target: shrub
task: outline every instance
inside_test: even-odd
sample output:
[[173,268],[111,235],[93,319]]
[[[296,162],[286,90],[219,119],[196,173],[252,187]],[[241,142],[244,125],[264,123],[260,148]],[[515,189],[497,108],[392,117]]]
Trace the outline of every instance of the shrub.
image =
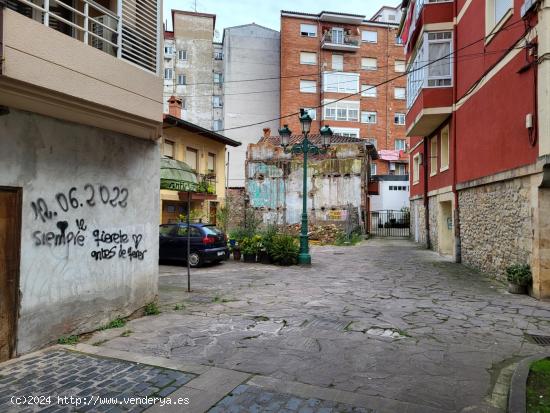
[[508,283],[509,282],[516,285],[523,286],[528,286],[531,282],[532,278],[530,266],[527,264],[515,264],[510,266],[506,270]]
[[263,249],[270,255],[272,254],[271,253],[273,242],[274,237],[277,235],[278,231],[278,227],[275,225],[270,225],[261,233],[261,237],[262,249]]
[[243,239],[247,238],[248,236],[247,230],[244,228],[238,228],[231,230],[229,233],[229,239],[236,240],[239,244],[241,243]]
[[261,235],[256,235],[244,238],[240,243],[240,248],[242,253],[246,255],[254,255],[258,253],[262,247],[261,239],[262,241]]
[[289,235],[283,234],[278,234],[273,237],[271,249],[270,253],[273,258],[278,264],[283,265],[292,265],[296,264],[299,252],[299,245],[297,239]]

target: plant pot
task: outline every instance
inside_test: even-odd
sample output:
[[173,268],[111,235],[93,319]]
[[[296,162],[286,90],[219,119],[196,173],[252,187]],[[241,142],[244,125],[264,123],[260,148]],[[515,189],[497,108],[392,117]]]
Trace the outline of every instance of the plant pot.
[[527,292],[527,286],[517,285],[518,284],[509,283],[508,286],[508,291],[513,294],[526,294]]
[[256,254],[243,254],[244,260],[244,262],[249,263],[255,263],[256,261]]
[[241,259],[241,251],[237,249],[233,250],[233,256],[235,261],[240,261]]
[[271,264],[272,262],[270,255],[266,252],[268,251],[261,251],[258,255],[258,261],[263,264]]
[[229,242],[231,248],[234,248],[236,245],[236,240],[234,239],[230,239]]

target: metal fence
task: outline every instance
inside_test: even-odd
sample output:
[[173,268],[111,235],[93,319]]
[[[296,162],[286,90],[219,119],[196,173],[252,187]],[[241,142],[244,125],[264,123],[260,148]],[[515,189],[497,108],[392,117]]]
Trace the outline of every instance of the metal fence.
[[384,211],[371,211],[370,213],[368,230],[371,235],[386,237],[410,237],[410,212],[408,211],[382,210]]

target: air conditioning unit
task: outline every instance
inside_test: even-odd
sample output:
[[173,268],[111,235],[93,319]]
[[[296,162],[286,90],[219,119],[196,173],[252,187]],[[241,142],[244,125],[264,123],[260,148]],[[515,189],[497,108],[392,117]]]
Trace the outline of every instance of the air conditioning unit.
[[390,171],[394,171],[396,170],[396,166],[395,162],[390,162],[389,166],[390,170]]
[[[91,43],[92,47],[99,49],[113,56],[116,56],[116,47],[109,43],[109,42],[117,44],[117,31],[118,25],[117,21],[114,17],[107,15],[97,17],[93,18],[91,25],[91,31],[95,36],[91,35]],[[107,27],[115,31],[108,30]]]

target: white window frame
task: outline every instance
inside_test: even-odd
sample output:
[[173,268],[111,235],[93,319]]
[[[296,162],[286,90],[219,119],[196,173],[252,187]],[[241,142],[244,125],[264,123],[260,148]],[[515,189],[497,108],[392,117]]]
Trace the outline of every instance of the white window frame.
[[213,95],[212,98],[212,103],[214,108],[222,108],[223,106],[222,96],[220,95]]
[[[450,130],[449,125],[447,125],[441,129],[440,136],[440,172],[442,172],[449,169],[450,149]],[[444,144],[446,141],[446,150],[444,150]]]
[[316,120],[317,116],[317,109],[315,108],[300,108],[306,111],[308,113],[312,120]]
[[344,100],[336,102],[332,100],[325,100],[323,108],[323,120],[341,121],[358,122],[360,121],[360,101],[348,101]]
[[[176,80],[176,84],[180,86],[185,86],[186,84],[186,75],[184,74],[177,74]],[[183,78],[183,82],[180,82],[180,79]]]
[[431,137],[430,140],[430,177],[436,175],[438,171],[438,138],[436,134],[435,136]]
[[[300,85],[299,89],[301,93],[317,93],[317,81],[313,80],[303,79],[300,80]],[[311,86],[306,86],[306,82],[309,85]]]
[[420,153],[416,153],[413,157],[413,166],[412,175],[413,185],[415,185],[419,183],[420,169],[420,165],[421,155]]
[[[401,100],[405,100],[406,98],[406,88],[400,87],[394,87],[394,99]],[[398,91],[400,91],[403,93],[398,93]]]
[[[178,50],[177,55],[178,53],[178,60],[183,61],[187,61],[187,50]],[[181,56],[184,54],[184,57]]]
[[323,92],[345,93],[350,94],[359,92],[359,83],[360,77],[359,73],[333,72],[323,72]]
[[347,128],[335,127],[331,127],[332,130],[334,135],[344,136],[347,137],[351,137],[359,139],[360,135],[360,129],[358,128]]
[[[369,30],[362,30],[361,33],[361,40],[362,42],[376,44],[378,41],[378,33],[377,31]],[[369,33],[372,37],[372,39],[369,39]],[[374,34],[374,36],[371,35]]]
[[[399,163],[396,163],[395,175],[405,175],[407,174],[406,165],[405,163]],[[407,187],[405,186],[401,187],[403,188],[402,190],[406,191],[407,189]]]
[[[377,58],[369,57],[362,57],[361,60],[361,69],[363,70],[372,71],[376,71],[378,68],[377,63]],[[362,63],[367,59],[368,59],[375,62],[375,66],[367,66]]]
[[[223,121],[220,119],[214,119],[213,121],[213,125],[212,130],[215,131],[219,131],[223,129]],[[216,127],[216,125],[219,125],[219,127]]]
[[[317,54],[316,52],[302,51],[300,53],[300,64],[305,65],[317,65]],[[314,60],[313,61],[309,59],[304,59],[305,56],[314,56]]]
[[[406,123],[406,114],[401,112],[395,112],[394,115],[394,124],[397,125],[404,126]],[[402,119],[402,122],[397,120],[399,120]]]
[[[331,56],[331,66],[333,71],[343,72],[344,70],[344,55],[340,54],[334,53]],[[335,57],[341,58],[341,64],[335,65]]]
[[377,112],[375,111],[361,111],[361,123],[368,124],[377,124]]
[[404,73],[406,70],[406,62],[403,60],[396,59],[394,62],[394,71],[397,73]]
[[222,84],[223,82],[223,76],[222,72],[214,72],[213,77],[214,84]]
[[376,98],[377,96],[377,87],[374,85],[362,84],[361,87],[361,96],[366,97]]
[[[317,26],[315,25],[303,23],[301,24],[300,25],[300,35],[304,37],[309,37],[313,38],[317,37]],[[313,31],[309,31],[305,26],[309,26],[309,28],[313,28],[314,29]],[[306,30],[303,29],[305,28]]]
[[167,55],[172,56],[174,52],[174,47],[171,45],[165,45],[164,50],[164,54]]
[[371,159],[370,164],[370,176],[378,175],[377,174],[377,164],[373,161]]
[[164,71],[164,79],[167,80],[173,80],[173,69],[171,68],[165,68]]
[[[485,27],[487,39],[486,38],[486,43],[490,42],[496,33],[513,14],[514,10],[514,0],[486,0]],[[500,15],[496,13],[500,11]]]
[[[395,139],[394,142],[394,149],[397,150],[401,150],[405,151],[406,149],[406,139]],[[398,145],[401,146],[402,146],[402,148],[397,145],[398,142],[403,142],[403,145]]]

